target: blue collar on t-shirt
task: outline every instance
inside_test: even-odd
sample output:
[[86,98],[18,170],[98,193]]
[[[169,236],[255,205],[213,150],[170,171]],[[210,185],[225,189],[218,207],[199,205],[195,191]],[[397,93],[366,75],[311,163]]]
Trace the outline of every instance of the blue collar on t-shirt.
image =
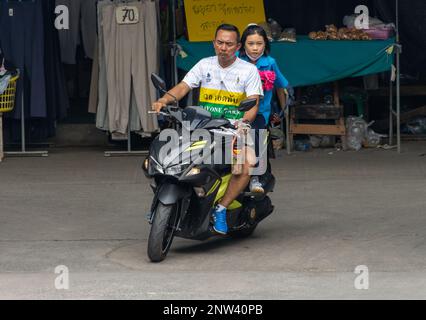
[[[269,68],[273,63],[273,61],[271,57],[269,56],[265,56],[264,54],[256,63],[256,67],[259,69]],[[250,62],[250,59],[246,56],[240,56],[238,51],[237,55],[239,58],[248,62]]]

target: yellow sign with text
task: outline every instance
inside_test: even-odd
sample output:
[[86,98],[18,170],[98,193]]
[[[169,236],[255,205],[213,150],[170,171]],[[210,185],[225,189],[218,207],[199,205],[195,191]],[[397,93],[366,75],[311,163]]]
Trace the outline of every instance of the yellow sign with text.
[[184,0],[185,9],[189,41],[209,41],[213,40],[215,31],[220,24],[227,23],[236,25],[242,33],[249,23],[260,23],[266,21],[263,0]]

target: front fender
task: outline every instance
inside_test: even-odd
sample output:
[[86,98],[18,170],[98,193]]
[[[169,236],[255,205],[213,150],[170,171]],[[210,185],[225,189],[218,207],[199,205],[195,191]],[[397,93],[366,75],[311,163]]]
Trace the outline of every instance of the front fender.
[[157,196],[158,201],[159,201],[164,205],[171,205],[176,203],[180,200],[186,197],[191,195],[191,189],[188,187],[171,183],[167,183],[160,186],[159,185]]

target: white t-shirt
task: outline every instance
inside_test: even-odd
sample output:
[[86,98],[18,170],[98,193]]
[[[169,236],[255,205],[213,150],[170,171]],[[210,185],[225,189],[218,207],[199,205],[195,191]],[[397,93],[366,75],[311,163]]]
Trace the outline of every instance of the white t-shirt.
[[263,96],[263,92],[261,80],[257,67],[252,64],[237,58],[233,64],[226,68],[220,66],[217,56],[204,58],[189,71],[183,80],[191,89],[200,87],[200,95],[199,104],[212,113],[212,116],[216,118],[223,115],[229,119],[242,119],[243,113],[236,110],[242,100],[249,96],[256,95]]

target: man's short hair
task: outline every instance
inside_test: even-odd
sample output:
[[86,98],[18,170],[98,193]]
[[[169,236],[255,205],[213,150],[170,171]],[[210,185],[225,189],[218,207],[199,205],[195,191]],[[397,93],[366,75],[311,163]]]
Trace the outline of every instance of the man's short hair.
[[220,24],[216,30],[215,37],[216,38],[219,31],[221,30],[235,32],[237,35],[237,43],[240,43],[240,33],[239,29],[235,25],[229,24]]

